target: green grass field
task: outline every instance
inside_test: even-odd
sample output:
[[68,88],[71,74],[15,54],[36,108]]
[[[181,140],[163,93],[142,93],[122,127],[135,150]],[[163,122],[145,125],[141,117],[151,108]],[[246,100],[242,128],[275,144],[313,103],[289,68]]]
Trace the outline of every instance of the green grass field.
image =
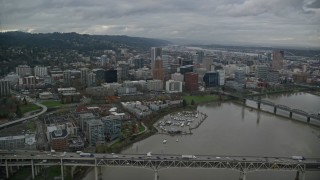
[[186,104],[191,104],[192,98],[196,104],[199,103],[203,103],[207,102],[216,101],[219,97],[215,95],[206,95],[204,96],[185,96],[181,97],[188,103]]
[[48,107],[49,108],[55,107],[59,107],[63,104],[59,101],[44,101],[40,104],[42,104]]
[[22,105],[20,106],[22,114],[24,114],[24,113],[40,109],[42,108],[33,104],[28,104],[26,105]]

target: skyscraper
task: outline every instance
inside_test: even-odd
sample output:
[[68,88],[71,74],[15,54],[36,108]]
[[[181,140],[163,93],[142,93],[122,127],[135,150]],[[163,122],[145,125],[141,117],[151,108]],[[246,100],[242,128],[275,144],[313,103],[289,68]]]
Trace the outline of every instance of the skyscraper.
[[20,66],[16,67],[16,73],[21,77],[25,76],[26,75],[31,75],[31,67],[27,65],[18,65]]
[[273,53],[272,62],[272,66],[271,66],[273,70],[279,70],[281,69],[283,65],[284,55],[284,51],[274,50]]
[[88,84],[87,83],[87,76],[89,72],[89,69],[87,68],[82,68],[80,69],[81,73],[81,83],[84,85]]
[[162,48],[158,47],[152,47],[151,50],[151,69],[152,71],[155,65],[155,62],[158,56],[159,57],[161,58],[162,56]]
[[153,79],[162,80],[163,82],[164,78],[163,63],[160,57],[157,57],[156,62],[155,60],[155,65],[153,71]]
[[65,86],[71,86],[71,71],[69,70],[67,70],[63,72],[63,81]]
[[43,77],[47,75],[48,75],[47,68],[48,67],[39,66],[35,66],[34,69],[34,75],[39,77]]
[[9,81],[1,80],[0,81],[0,97],[2,96],[6,96],[10,95],[10,83]]
[[203,80],[204,82],[206,87],[215,87],[219,86],[219,73],[217,72],[208,72],[204,74]]

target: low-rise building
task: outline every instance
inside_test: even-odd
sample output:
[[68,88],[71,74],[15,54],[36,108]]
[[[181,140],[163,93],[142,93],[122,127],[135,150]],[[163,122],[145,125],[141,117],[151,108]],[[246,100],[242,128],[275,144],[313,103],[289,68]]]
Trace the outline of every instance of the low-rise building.
[[51,149],[58,151],[68,150],[68,134],[67,130],[63,129],[58,129],[56,130],[55,130],[50,134],[51,138]]
[[0,149],[13,150],[20,149],[31,150],[35,150],[36,148],[36,141],[35,134],[26,134],[24,135],[12,136],[0,137]]

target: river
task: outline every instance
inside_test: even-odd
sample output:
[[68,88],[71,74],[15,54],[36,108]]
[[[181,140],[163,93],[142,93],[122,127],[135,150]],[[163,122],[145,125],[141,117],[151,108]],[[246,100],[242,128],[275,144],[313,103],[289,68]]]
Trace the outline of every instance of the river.
[[[306,157],[320,157],[320,128],[286,118],[248,108],[232,102],[218,103],[219,102],[198,106],[198,110],[208,115],[208,117],[199,128],[194,130],[192,135],[180,136],[155,135],[134,144],[121,153],[141,153],[146,154],[146,152],[172,154],[183,154],[229,156],[236,155],[243,156],[283,156],[302,155]],[[200,169],[176,169],[167,169],[159,171],[159,180],[175,180],[179,179],[190,180],[199,179],[204,180],[208,179],[223,180],[237,180],[240,173],[230,170]],[[297,93],[295,94],[289,94],[269,96],[265,99],[280,104],[287,105],[291,107],[300,108],[308,112],[320,112],[320,97],[305,93]],[[102,175],[103,179],[114,180],[135,180],[154,179],[153,171],[139,168],[109,168],[102,168]],[[247,180],[267,180],[271,179],[278,180],[294,180],[295,172],[266,171],[264,172],[255,172],[247,173]],[[320,180],[320,172],[306,172],[306,180]],[[94,179],[94,174],[92,170],[84,179],[87,180]],[[166,144],[162,144],[163,138],[168,140]],[[178,137],[179,141],[175,142]]]

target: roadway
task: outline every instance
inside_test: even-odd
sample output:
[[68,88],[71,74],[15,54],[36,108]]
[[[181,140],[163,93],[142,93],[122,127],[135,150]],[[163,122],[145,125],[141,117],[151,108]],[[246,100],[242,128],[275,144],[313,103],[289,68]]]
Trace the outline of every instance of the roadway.
[[[44,105],[37,102],[33,99],[28,97],[27,95],[26,98],[27,101],[32,103],[42,108],[41,112],[37,113],[38,114],[31,115],[27,117],[25,117],[12,121],[5,123],[0,125],[0,129],[5,127],[8,126],[18,123],[23,122],[23,121],[37,117],[43,114],[47,111],[47,107]],[[15,93],[13,94],[18,94],[16,93]]]
[[[270,157],[248,156],[230,156],[208,155],[191,155],[195,157],[184,158],[182,155],[170,154],[152,154],[152,156],[147,156],[147,154],[94,154],[94,157],[81,157],[78,153],[66,152],[67,153],[59,152],[52,153],[50,152],[28,151],[0,151],[0,166],[5,166],[4,160],[8,160],[8,166],[27,165],[31,165],[31,160],[33,160],[34,165],[60,165],[63,161],[63,165],[70,166],[140,166],[145,167],[147,162],[153,162],[153,165],[164,167],[165,166],[184,167],[192,167],[196,164],[191,163],[212,163],[237,164],[255,164],[258,168],[258,165],[268,164],[269,166],[276,165],[279,167],[289,166],[292,168],[295,166],[301,166],[301,168],[305,168],[305,171],[320,171],[320,158],[307,158],[303,160],[296,160],[291,157]],[[177,165],[183,161],[184,165]],[[161,166],[161,162],[165,162]],[[174,163],[169,165],[168,163]]]

